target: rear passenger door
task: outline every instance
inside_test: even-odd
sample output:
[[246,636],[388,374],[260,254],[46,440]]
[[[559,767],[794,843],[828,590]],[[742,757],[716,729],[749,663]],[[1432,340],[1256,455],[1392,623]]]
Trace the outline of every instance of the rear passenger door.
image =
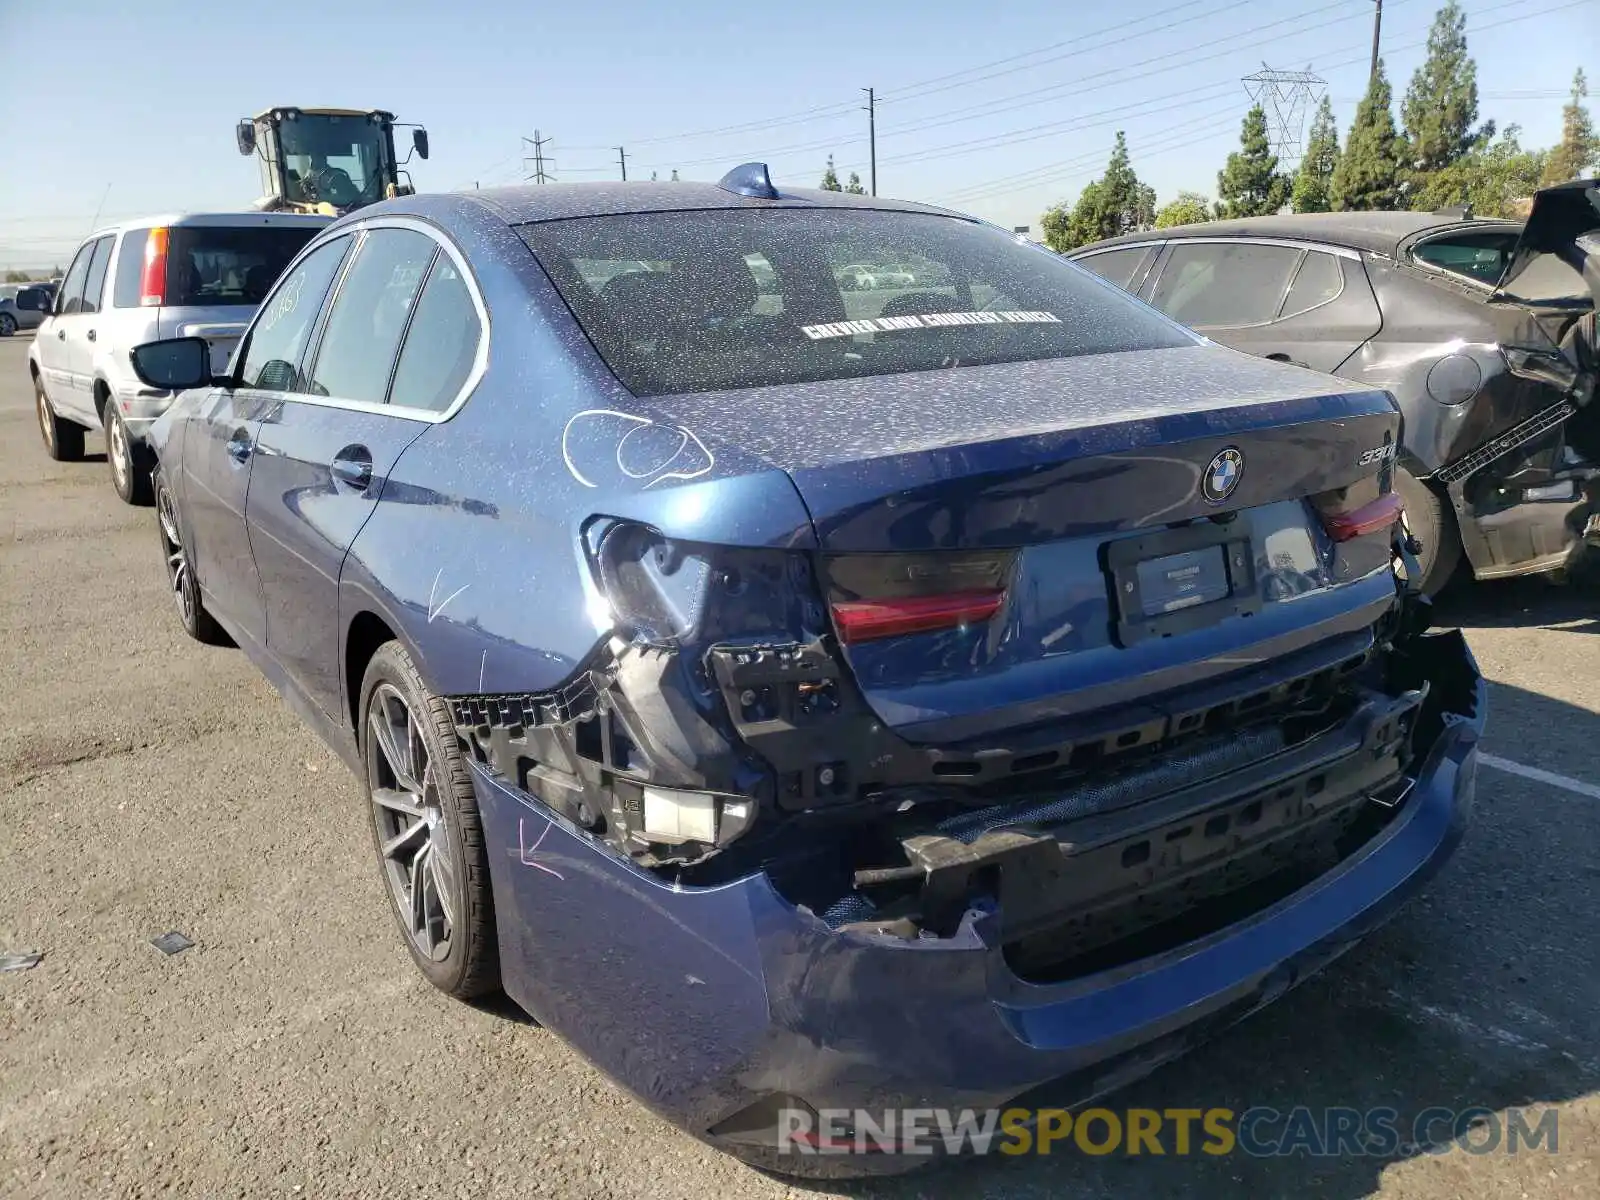
[[[339,713],[342,680],[337,585],[345,554],[373,510],[402,451],[434,421],[442,419],[460,386],[477,345],[480,323],[465,282],[465,269],[424,226],[381,220],[366,228],[325,310],[315,355],[302,390],[287,397],[276,419],[262,423],[251,478],[247,514],[251,545],[266,598],[268,651],[304,694],[330,715]],[[437,345],[433,336],[470,316],[469,350]]]
[[1379,310],[1358,255],[1351,251],[1276,243],[1218,240],[1174,240],[1160,265],[1149,291],[1150,302],[1164,313],[1218,342],[1246,352],[1333,372],[1382,326]]

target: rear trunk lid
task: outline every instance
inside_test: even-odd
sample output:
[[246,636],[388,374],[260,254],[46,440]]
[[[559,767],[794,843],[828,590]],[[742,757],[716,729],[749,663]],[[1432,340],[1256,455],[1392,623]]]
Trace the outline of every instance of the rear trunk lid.
[[947,742],[1133,704],[1342,640],[1357,652],[1370,644],[1370,628],[1393,602],[1388,519],[1323,517],[1380,501],[1399,434],[1399,415],[1387,393],[1217,347],[1191,346],[652,399],[686,428],[751,449],[789,473],[812,515],[836,634],[858,684],[878,717],[910,739]]
[[1600,304],[1600,179],[1579,180],[1540,190],[1535,194],[1528,219],[1493,295],[1496,301],[1526,304],[1538,307],[1594,307]]

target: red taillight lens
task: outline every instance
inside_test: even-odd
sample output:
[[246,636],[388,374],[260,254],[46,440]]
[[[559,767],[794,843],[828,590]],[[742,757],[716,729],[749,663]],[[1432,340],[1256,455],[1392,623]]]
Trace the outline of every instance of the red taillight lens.
[[167,257],[169,241],[169,230],[159,227],[150,230],[147,236],[140,288],[140,305],[147,307],[161,307],[165,302]]
[[1334,542],[1342,542],[1364,535],[1381,531],[1393,525],[1401,518],[1403,503],[1398,493],[1389,492],[1364,505],[1346,512],[1336,513],[1322,512],[1322,523]]
[[982,589],[931,596],[834,602],[832,610],[840,641],[847,644],[888,637],[936,631],[988,620],[1000,609],[1005,596],[1004,589]]

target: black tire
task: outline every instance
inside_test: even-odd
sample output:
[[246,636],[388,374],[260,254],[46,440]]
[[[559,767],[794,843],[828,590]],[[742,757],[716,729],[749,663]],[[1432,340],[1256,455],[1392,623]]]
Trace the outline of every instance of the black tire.
[[1422,546],[1417,556],[1421,579],[1419,585],[1424,593],[1435,596],[1444,588],[1455,572],[1462,555],[1462,545],[1455,515],[1444,497],[1427,484],[1400,468],[1396,468],[1394,484],[1405,506],[1404,520],[1407,529]]
[[46,394],[40,374],[33,372],[33,382],[35,391],[37,421],[48,456],[55,461],[74,462],[82,460],[84,449],[84,430],[82,426],[56,416]]
[[148,506],[154,501],[151,474],[146,457],[129,437],[125,423],[111,401],[107,399],[103,413],[107,459],[114,489],[124,503],[137,506]]
[[157,513],[157,530],[162,547],[168,582],[182,626],[191,638],[204,644],[224,647],[235,645],[229,635],[204,608],[188,551],[181,541],[181,527],[174,498],[157,473],[152,485]]
[[9,313],[0,313],[0,337],[11,337],[16,333],[18,325],[15,318]]
[[[361,684],[358,733],[375,847],[391,910],[417,968],[436,988],[458,999],[471,999],[499,991],[501,980],[487,849],[472,782],[446,704],[426,688],[405,648],[392,640],[379,647],[368,664]],[[396,719],[398,709],[404,709],[404,733]],[[394,757],[405,759],[396,771]],[[424,761],[417,772],[419,748]]]

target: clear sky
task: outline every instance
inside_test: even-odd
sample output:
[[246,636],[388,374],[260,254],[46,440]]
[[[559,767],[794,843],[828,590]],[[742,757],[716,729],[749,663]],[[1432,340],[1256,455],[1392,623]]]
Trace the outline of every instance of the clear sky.
[[[498,185],[523,178],[523,136],[552,138],[556,177],[566,182],[616,177],[617,145],[627,148],[629,178],[711,178],[745,159],[766,159],[779,183],[815,186],[831,152],[841,172],[868,175],[864,87],[876,88],[880,193],[944,203],[1011,225],[1034,224],[1049,203],[1074,197],[1103,167],[1117,129],[1126,130],[1135,168],[1165,202],[1181,187],[1215,195],[1215,179],[1250,101],[1241,78],[1263,67],[1314,71],[1326,79],[1343,134],[1365,82],[1373,0],[1016,0],[977,5],[946,0],[720,4],[707,0],[493,3],[488,0],[276,0],[269,4],[202,0],[0,0],[0,70],[10,101],[0,119],[0,267],[61,264],[101,208],[101,222],[163,210],[242,208],[259,193],[256,165],[236,153],[235,120],[275,104],[381,107],[430,129],[432,158],[410,164],[419,191]],[[1522,126],[1524,145],[1556,141],[1562,104],[1575,66],[1586,63],[1600,92],[1600,0],[1466,0],[1469,46],[1478,63],[1482,116]],[[1397,102],[1420,59],[1435,0],[1384,0],[1383,51]]]

